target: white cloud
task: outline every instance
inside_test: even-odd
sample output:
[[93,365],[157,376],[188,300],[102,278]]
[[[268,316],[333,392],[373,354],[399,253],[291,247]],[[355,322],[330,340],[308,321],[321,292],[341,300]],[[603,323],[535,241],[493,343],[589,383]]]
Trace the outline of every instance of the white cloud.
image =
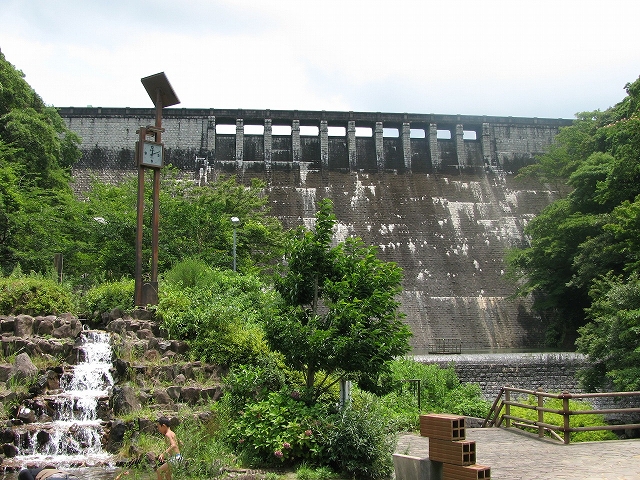
[[0,38],[0,47],[8,60],[25,72],[27,80],[47,103],[59,106],[151,106],[139,79],[164,70],[185,107],[198,107],[394,111],[552,117],[570,117],[578,111],[605,109],[624,98],[623,84],[635,80],[640,72],[640,31],[634,23],[639,9],[636,1],[541,0],[534,2],[498,0],[443,2],[420,0],[325,0],[321,2],[285,0],[199,0],[150,2],[115,0],[109,2],[0,0],[4,20]]

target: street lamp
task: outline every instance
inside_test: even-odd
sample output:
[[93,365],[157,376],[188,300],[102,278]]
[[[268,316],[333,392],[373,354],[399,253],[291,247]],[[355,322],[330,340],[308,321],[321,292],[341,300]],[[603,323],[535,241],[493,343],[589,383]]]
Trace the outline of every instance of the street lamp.
[[234,216],[230,219],[233,226],[233,270],[235,273],[236,269],[236,231],[237,227],[240,222],[239,218],[235,216]]

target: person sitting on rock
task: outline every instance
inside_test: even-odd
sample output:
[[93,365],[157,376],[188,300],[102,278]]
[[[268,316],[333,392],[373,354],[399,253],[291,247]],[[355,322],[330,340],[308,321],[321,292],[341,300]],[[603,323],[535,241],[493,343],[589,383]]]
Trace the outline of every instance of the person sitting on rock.
[[[74,474],[62,471],[52,466],[46,466],[42,468],[22,469],[18,475],[18,480],[68,480],[77,479],[78,477]],[[119,480],[124,475],[129,475],[129,471],[124,471],[117,475],[114,480]]]
[[18,480],[65,480],[78,478],[74,475],[60,470],[52,466],[46,466],[43,468],[22,469],[18,475]]

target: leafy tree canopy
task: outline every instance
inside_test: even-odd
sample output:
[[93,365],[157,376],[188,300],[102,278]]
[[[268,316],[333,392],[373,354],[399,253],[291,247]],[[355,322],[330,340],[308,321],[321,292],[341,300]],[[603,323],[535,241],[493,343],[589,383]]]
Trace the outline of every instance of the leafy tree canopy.
[[274,316],[266,322],[265,328],[271,348],[282,353],[290,366],[303,373],[310,398],[313,402],[331,386],[343,378],[356,379],[362,388],[375,389],[380,375],[388,371],[389,363],[396,356],[405,354],[409,349],[408,340],[411,331],[402,322],[395,297],[400,291],[402,272],[396,264],[377,260],[375,248],[364,246],[360,239],[352,238],[332,247],[332,230],[336,220],[330,199],[320,201],[314,231],[299,230],[287,248],[285,273],[276,279],[276,288],[285,300],[279,315]]
[[72,251],[77,248],[66,220],[76,211],[70,187],[70,168],[80,156],[79,137],[68,129],[54,108],[46,106],[24,79],[24,75],[13,67],[0,52],[0,269],[9,272],[18,262],[26,270],[45,271],[53,262],[54,253]]
[[[639,272],[640,219],[640,79],[626,86],[627,96],[619,103],[606,111],[580,114],[572,126],[562,129],[549,153],[541,158],[540,164],[522,172],[549,183],[561,180],[571,192],[549,206],[527,226],[526,233],[530,239],[530,246],[509,253],[509,264],[520,276],[523,293],[533,293],[536,299],[536,307],[555,322],[552,331],[555,343],[574,336],[578,327],[580,337],[577,344],[597,366],[584,377],[587,385],[601,385],[606,376],[619,388],[633,387],[629,372],[621,372],[631,352],[640,348],[630,317],[634,308],[631,293],[636,286]],[[619,316],[613,312],[620,308]]]

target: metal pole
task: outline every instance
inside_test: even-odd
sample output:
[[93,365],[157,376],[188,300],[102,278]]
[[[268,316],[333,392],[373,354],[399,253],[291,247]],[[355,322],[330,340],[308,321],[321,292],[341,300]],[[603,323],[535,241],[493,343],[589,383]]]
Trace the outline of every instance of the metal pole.
[[233,233],[233,270],[235,273],[236,269],[236,227],[234,224]]

